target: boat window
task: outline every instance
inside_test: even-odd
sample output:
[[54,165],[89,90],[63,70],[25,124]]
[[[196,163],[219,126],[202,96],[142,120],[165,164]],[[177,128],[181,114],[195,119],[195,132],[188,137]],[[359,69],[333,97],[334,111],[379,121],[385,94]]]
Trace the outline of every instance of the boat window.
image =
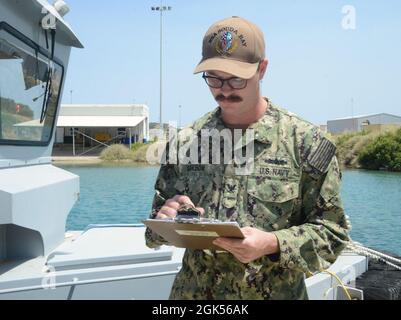
[[54,61],[50,61],[49,57],[44,49],[31,45],[30,41],[25,42],[23,38],[17,37],[5,30],[0,30],[0,143],[15,145],[48,145],[51,139],[54,126],[63,74],[63,67]]

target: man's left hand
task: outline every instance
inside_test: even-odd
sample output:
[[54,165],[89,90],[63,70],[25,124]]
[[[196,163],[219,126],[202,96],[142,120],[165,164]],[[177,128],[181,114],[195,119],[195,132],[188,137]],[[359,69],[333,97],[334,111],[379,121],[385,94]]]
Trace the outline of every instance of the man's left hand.
[[249,263],[263,256],[273,254],[279,252],[279,246],[278,241],[276,237],[273,233],[262,231],[258,229],[249,227],[246,227],[241,229],[241,230],[245,237],[244,239],[240,239],[224,238],[221,237],[214,240],[213,244],[226,250],[234,255],[240,262],[245,263]]

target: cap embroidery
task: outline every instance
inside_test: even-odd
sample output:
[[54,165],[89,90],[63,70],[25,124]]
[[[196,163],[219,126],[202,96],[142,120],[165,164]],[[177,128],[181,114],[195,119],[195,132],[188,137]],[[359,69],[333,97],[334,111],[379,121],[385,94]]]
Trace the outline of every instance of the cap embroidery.
[[217,41],[216,42],[216,51],[221,55],[230,55],[237,49],[238,45],[238,41],[230,31],[227,31],[222,34],[221,38]]

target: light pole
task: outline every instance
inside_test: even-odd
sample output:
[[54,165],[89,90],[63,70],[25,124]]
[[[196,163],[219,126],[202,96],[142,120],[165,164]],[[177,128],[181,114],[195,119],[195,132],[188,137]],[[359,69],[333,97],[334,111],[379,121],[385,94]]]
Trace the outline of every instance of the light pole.
[[70,90],[70,104],[72,104],[72,103],[73,99],[72,101],[73,90]]
[[182,129],[181,128],[181,107],[183,106],[179,105],[179,117],[178,130]]
[[352,96],[351,101],[351,105],[352,121],[352,126],[354,131],[356,130],[355,126],[354,111],[354,100]]
[[153,11],[159,11],[160,13],[160,129],[163,130],[162,113],[162,96],[163,92],[162,77],[163,73],[162,68],[162,59],[163,51],[162,47],[163,37],[163,12],[165,11],[169,11],[173,8],[170,6],[163,6],[163,0],[160,1],[160,6],[156,7],[151,7],[152,12]]

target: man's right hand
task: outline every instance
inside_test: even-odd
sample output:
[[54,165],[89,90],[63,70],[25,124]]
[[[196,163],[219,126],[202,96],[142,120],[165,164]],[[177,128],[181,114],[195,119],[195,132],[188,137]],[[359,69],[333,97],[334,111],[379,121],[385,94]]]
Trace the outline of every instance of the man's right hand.
[[[177,211],[182,204],[189,204],[193,206],[194,206],[193,202],[191,200],[188,196],[182,195],[177,195],[172,198],[167,200],[164,205],[157,214],[155,218],[158,219],[164,219],[175,218],[177,214]],[[204,209],[199,207],[195,209],[197,209],[201,212],[202,216],[204,213]]]

